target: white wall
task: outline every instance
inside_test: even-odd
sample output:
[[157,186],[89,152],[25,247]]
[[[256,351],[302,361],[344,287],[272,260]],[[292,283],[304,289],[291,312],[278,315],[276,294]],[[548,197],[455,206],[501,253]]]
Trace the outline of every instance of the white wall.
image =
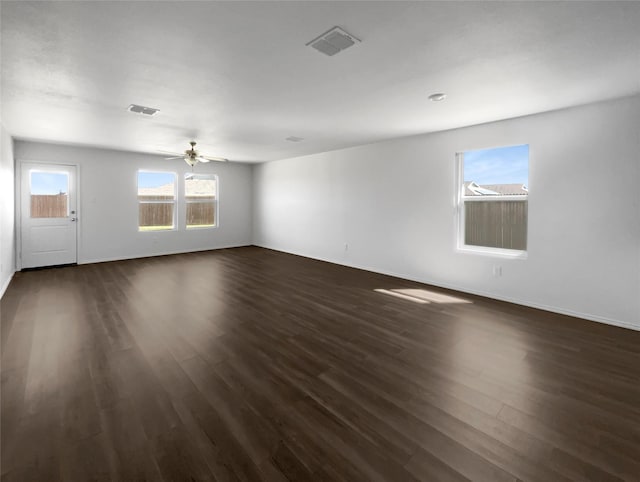
[[185,231],[138,232],[137,173],[139,169],[151,170],[174,171],[181,177],[192,169],[180,160],[167,161],[161,156],[101,149],[30,142],[16,140],[15,146],[16,170],[21,161],[49,162],[79,165],[79,228],[78,263],[85,263],[247,245],[252,243],[251,223],[252,166],[236,163],[218,163],[200,164],[196,166],[196,172],[217,174],[219,178],[219,227],[212,229],[200,229]]
[[13,141],[9,134],[0,123],[0,298],[3,295],[15,271],[15,237],[14,206],[14,170]]
[[[605,322],[640,329],[640,97],[635,97],[477,126],[267,163],[254,168],[254,243],[261,246],[407,278]],[[530,144],[530,178],[528,259],[508,259],[456,252],[455,246],[455,152],[515,144]],[[502,267],[503,276],[495,278],[492,274],[494,264]]]

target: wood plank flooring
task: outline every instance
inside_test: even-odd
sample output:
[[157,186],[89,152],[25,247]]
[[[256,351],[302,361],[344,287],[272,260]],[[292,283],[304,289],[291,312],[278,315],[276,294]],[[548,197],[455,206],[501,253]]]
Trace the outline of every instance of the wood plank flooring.
[[[6,481],[395,481],[493,481],[640,480],[640,333],[258,248],[250,247],[17,273],[1,302],[2,450],[1,480]],[[376,291],[406,289],[425,303]]]

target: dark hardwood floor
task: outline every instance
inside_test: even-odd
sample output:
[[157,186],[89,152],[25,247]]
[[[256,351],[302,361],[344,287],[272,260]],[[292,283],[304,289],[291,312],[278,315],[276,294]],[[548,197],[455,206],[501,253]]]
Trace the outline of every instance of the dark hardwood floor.
[[[2,383],[2,481],[190,481],[229,480],[362,481],[461,480],[490,481],[640,480],[640,333],[422,285],[408,281],[251,247],[18,273],[1,301]],[[377,290],[412,289],[410,298],[399,298]],[[432,299],[431,303],[417,303],[415,296]]]

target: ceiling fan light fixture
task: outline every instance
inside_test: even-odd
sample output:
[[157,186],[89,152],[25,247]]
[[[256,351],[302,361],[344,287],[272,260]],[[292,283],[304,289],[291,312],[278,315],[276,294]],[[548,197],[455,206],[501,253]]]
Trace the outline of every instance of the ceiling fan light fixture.
[[[195,141],[190,141],[190,148],[185,150],[180,154],[176,153],[175,157],[164,158],[167,160],[181,159],[185,161],[188,165],[192,167],[199,163],[207,163],[211,161],[226,162],[228,161],[228,159],[220,157],[205,156],[200,154],[200,151],[195,149],[196,143]],[[160,151],[163,152],[170,153],[165,151]]]

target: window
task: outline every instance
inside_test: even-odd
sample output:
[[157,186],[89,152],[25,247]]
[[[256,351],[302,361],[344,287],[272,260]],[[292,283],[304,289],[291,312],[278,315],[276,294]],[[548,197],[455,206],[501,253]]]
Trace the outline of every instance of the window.
[[175,229],[176,180],[176,173],[161,172],[139,171],[138,176],[139,231],[147,231],[170,230]]
[[459,249],[513,256],[525,256],[527,247],[529,145],[518,145],[458,153],[458,180],[459,192],[458,213],[459,217],[458,244]]
[[32,170],[30,173],[30,218],[64,218],[69,216],[68,207],[69,177],[67,172],[41,171]]
[[213,175],[186,173],[185,178],[186,229],[196,228],[213,227],[217,224],[217,215],[216,211],[217,203],[217,178]]

